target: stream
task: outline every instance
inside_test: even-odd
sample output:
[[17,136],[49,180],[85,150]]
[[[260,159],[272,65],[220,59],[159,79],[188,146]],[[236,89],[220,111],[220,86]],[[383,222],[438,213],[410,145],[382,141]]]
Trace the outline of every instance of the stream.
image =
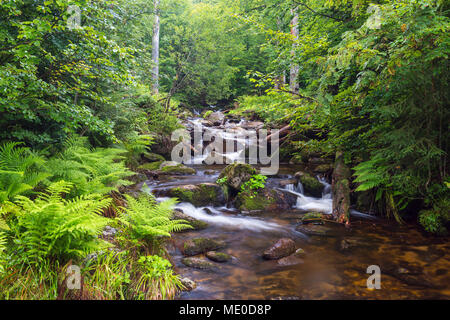
[[[305,213],[313,211],[331,213],[332,208],[331,185],[322,175],[316,177],[325,187],[321,198],[306,196],[301,184],[290,184],[280,187],[279,181],[293,178],[296,172],[305,169],[300,165],[280,164],[279,173],[267,179],[267,186],[297,196],[297,202],[291,209],[253,213],[242,213],[238,210],[225,204],[215,207],[196,207],[190,203],[179,203],[176,208],[189,216],[207,223],[208,227],[202,230],[178,233],[174,234],[168,248],[176,270],[181,276],[194,280],[198,287],[189,292],[182,292],[177,299],[450,299],[450,276],[449,272],[450,262],[448,238],[436,238],[427,236],[414,225],[398,225],[391,221],[375,218],[371,215],[352,210],[351,229],[335,223],[326,223],[327,235],[308,235],[296,229]],[[217,267],[212,270],[196,269],[183,265],[182,243],[193,238],[208,238],[225,241],[226,245],[221,251],[232,256],[231,262],[215,263]],[[205,165],[201,163],[206,157],[202,155],[196,157],[188,166],[195,169],[197,174],[146,182],[151,191],[182,185],[196,185],[202,183],[215,183],[224,165]],[[289,238],[295,241],[296,247],[305,251],[296,265],[281,265],[275,260],[263,260],[262,253],[281,238]],[[381,268],[381,289],[367,289],[367,268],[373,264]],[[239,122],[225,122],[208,130],[219,130],[225,128],[238,130],[246,124],[243,120]],[[189,125],[193,126],[202,122],[199,118],[189,120]],[[227,154],[232,161],[239,159],[240,153]],[[239,136],[226,136],[226,139],[240,140]],[[197,256],[206,259],[204,255]]]

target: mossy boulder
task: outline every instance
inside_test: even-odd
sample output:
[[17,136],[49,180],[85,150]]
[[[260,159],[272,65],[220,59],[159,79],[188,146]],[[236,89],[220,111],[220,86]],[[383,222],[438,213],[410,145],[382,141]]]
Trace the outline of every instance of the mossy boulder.
[[212,183],[204,183],[197,185],[188,185],[178,186],[174,188],[165,191],[158,194],[161,195],[177,198],[182,202],[187,202],[191,203],[195,206],[222,205],[225,201],[224,195],[222,189],[219,185]]
[[304,189],[305,195],[320,198],[322,197],[322,193],[324,189],[324,185],[321,183],[314,177],[307,173],[303,172],[296,172],[295,176],[302,184]]
[[194,256],[200,254],[205,253],[209,251],[214,251],[222,248],[225,247],[225,242],[207,238],[193,238],[195,239],[188,240],[184,242],[183,247],[183,253],[187,256]]
[[327,173],[332,171],[333,169],[333,165],[331,164],[320,164],[315,167],[313,171],[317,173]]
[[196,170],[192,168],[190,168],[182,164],[170,161],[166,161],[162,163],[161,164],[158,173],[164,175],[191,175],[196,174]]
[[162,162],[166,161],[164,157],[161,155],[154,153],[150,153],[148,152],[144,154],[143,158],[149,162]]
[[186,258],[182,259],[182,263],[187,266],[193,268],[204,270],[209,270],[216,269],[217,267],[215,264],[203,259],[199,258],[193,258],[189,257],[191,258]]
[[210,251],[206,253],[206,257],[211,260],[215,262],[222,263],[227,262],[231,260],[231,256],[225,253],[214,251]]
[[257,191],[251,192],[240,192],[237,196],[235,201],[235,205],[239,210],[244,211],[256,211],[267,210],[290,209],[295,204],[297,200],[296,196],[290,193],[284,192],[274,189],[265,188]]
[[301,221],[303,224],[314,223],[323,223],[323,221],[324,217],[322,213],[316,212],[308,212],[310,213],[306,213],[301,219]]
[[[206,229],[209,225],[209,224],[203,221],[194,218],[185,214],[181,211],[178,210],[180,209],[175,209],[175,210],[172,216],[172,220],[182,220],[187,221],[188,224],[192,226],[193,230],[201,230]],[[188,230],[185,231],[189,231],[189,228]]]
[[164,161],[157,161],[155,162],[151,162],[143,164],[144,165],[139,166],[139,169],[153,171],[155,171],[159,169],[161,165]]
[[240,191],[241,185],[246,182],[250,180],[253,175],[257,174],[257,170],[248,164],[240,163],[235,163],[230,165],[223,169],[219,176],[219,180],[220,179],[226,178],[225,186],[236,192]]

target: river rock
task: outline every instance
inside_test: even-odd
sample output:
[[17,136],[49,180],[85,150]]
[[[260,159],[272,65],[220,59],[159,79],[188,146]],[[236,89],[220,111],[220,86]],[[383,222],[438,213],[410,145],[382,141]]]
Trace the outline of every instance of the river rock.
[[206,120],[210,122],[214,125],[218,126],[222,124],[223,123],[225,119],[225,115],[221,112],[219,111],[209,114],[206,118]]
[[114,228],[109,226],[106,226],[103,231],[102,234],[103,239],[113,239],[117,233],[118,232],[117,229]]
[[295,242],[291,239],[287,238],[283,238],[279,240],[275,243],[275,244],[266,250],[263,254],[263,258],[267,260],[277,260],[290,255],[296,251],[296,247]]
[[244,123],[240,124],[240,127],[246,130],[254,130],[256,131],[263,128],[264,127],[264,123],[260,121],[245,121]]
[[151,153],[147,152],[145,153],[144,153],[143,157],[146,161],[151,162],[156,162],[160,161],[164,162],[165,160],[165,158],[161,155],[155,153]]
[[206,260],[200,258],[196,258],[191,257],[187,258],[182,259],[182,263],[187,266],[193,268],[205,270],[209,270],[217,268],[218,267],[214,264]]
[[219,179],[225,178],[227,179],[225,185],[235,191],[239,191],[242,184],[250,180],[253,174],[257,174],[257,170],[248,164],[236,163],[229,165],[224,169],[223,169],[219,176]]
[[222,262],[227,262],[231,260],[231,256],[225,253],[214,251],[210,251],[206,253],[206,257],[211,260],[215,262],[224,263]]
[[304,262],[305,261],[296,255],[294,254],[280,259],[277,262],[277,264],[281,266],[290,266],[294,265],[303,264]]
[[185,277],[186,278],[181,278],[180,281],[184,287],[185,291],[190,291],[194,290],[197,286],[197,285],[194,281],[190,279]]
[[256,191],[241,192],[237,195],[235,203],[236,208],[242,211],[259,211],[268,210],[270,211],[282,209],[286,210],[292,208],[296,203],[298,197],[290,193],[281,191],[276,189],[263,188]]
[[322,174],[330,172],[333,170],[333,165],[331,164],[321,164],[317,166],[316,166],[313,171],[316,173],[322,173]]
[[158,172],[158,174],[165,175],[191,175],[196,174],[196,170],[192,168],[190,168],[182,164],[172,161],[165,161],[160,164],[160,166]]
[[288,185],[296,185],[298,183],[297,179],[287,179],[279,181],[279,186],[282,188],[286,187]]
[[323,225],[319,225],[310,223],[312,224],[303,224],[296,227],[296,230],[302,233],[312,236],[333,236],[334,234],[332,229]]
[[[185,214],[181,211],[179,209],[175,209],[173,214],[172,216],[172,220],[184,220],[188,222],[188,224],[192,226],[194,231],[195,230],[201,230],[206,229],[209,225],[209,224],[203,221],[194,218],[190,216]],[[185,230],[188,231],[190,230]]]
[[304,189],[305,195],[320,198],[322,197],[322,193],[324,189],[324,185],[321,183],[315,178],[310,175],[310,174],[303,172],[300,171],[295,174],[295,176],[302,184]]
[[193,256],[210,251],[212,251],[220,249],[224,247],[225,247],[225,242],[206,238],[196,238],[189,240],[185,241],[183,247],[183,251],[186,256]]
[[192,203],[195,207],[212,205],[213,206],[222,205],[225,203],[225,199],[224,194],[222,189],[219,185],[212,183],[202,183],[197,185],[187,185],[177,186],[170,189],[156,190],[155,189],[155,193],[159,196],[164,196],[178,198],[182,202],[187,202]]

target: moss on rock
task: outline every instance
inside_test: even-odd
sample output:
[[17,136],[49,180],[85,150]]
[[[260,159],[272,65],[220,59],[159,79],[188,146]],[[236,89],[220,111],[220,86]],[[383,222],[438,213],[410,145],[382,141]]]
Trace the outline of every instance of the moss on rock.
[[206,257],[211,260],[215,262],[224,263],[222,262],[227,262],[231,260],[231,256],[225,253],[214,251],[210,251],[206,253]]
[[210,251],[213,251],[224,247],[225,243],[224,242],[206,238],[195,238],[184,242],[183,249],[183,251],[186,256],[193,256]]
[[306,195],[307,195],[315,197],[320,198],[324,189],[324,185],[321,183],[315,178],[309,174],[304,172],[297,172],[295,175],[298,180],[302,183]]
[[196,174],[196,170],[192,168],[190,168],[181,164],[179,164],[175,166],[165,166],[161,168],[158,172],[161,174],[176,175],[191,175]]
[[236,163],[229,165],[219,174],[219,179],[227,178],[226,179],[225,185],[235,191],[239,191],[242,184],[250,180],[253,174],[257,174],[257,170],[248,164],[240,163]]
[[187,202],[191,203],[196,206],[218,205],[222,205],[224,202],[224,196],[222,192],[221,187],[216,184],[212,183],[204,183],[197,185],[186,185],[177,187],[169,190],[167,193],[168,196],[178,198],[182,202]]
[[155,161],[157,162],[146,163],[140,166],[139,165],[139,169],[146,170],[155,171],[159,169],[161,164],[165,161]]

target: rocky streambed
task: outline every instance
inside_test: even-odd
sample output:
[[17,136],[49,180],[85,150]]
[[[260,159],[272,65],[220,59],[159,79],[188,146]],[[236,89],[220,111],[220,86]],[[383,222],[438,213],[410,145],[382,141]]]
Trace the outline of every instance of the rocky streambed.
[[[187,220],[193,226],[192,230],[175,234],[168,248],[177,272],[183,277],[188,289],[179,295],[180,299],[450,299],[450,259],[448,238],[428,238],[414,226],[401,226],[352,210],[352,223],[350,228],[335,222],[329,216],[332,210],[331,187],[328,173],[330,165],[315,159],[313,168],[304,165],[282,164],[277,175],[269,177],[264,188],[251,197],[230,196],[231,189],[226,190],[215,182],[228,170],[225,165],[204,165],[202,156],[196,164],[184,166],[156,159],[147,165],[152,179],[146,182],[149,188],[142,192],[153,192],[160,201],[168,197],[175,197],[180,200],[174,218]],[[373,264],[381,268],[381,290],[367,289],[367,268]],[[224,127],[245,127],[246,121],[227,122],[223,117],[215,117],[206,124],[213,129]],[[260,127],[261,123],[250,123],[251,126]],[[204,120],[192,119],[195,124]]]

